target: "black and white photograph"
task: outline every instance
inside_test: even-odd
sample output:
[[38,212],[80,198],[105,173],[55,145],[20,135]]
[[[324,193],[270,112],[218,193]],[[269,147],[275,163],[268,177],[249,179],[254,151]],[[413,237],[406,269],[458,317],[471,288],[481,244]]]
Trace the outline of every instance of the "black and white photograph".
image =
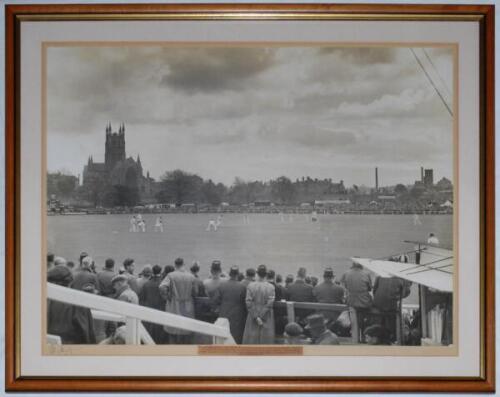
[[386,351],[409,345],[417,356],[423,347],[456,347],[457,300],[456,231],[457,129],[456,80],[457,48],[452,45],[343,44],[239,43],[224,44],[65,42],[44,47],[45,170],[45,272],[46,320],[42,331],[48,348],[67,345],[107,345],[256,345],[317,346],[331,353],[345,345],[358,348],[359,355],[370,345],[382,345]]

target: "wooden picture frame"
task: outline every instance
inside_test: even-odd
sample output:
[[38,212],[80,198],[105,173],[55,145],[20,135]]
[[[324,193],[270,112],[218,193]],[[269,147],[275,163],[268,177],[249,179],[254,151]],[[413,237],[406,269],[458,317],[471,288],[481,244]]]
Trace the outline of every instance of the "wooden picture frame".
[[[104,391],[127,392],[134,391],[181,392],[401,392],[491,392],[495,390],[495,192],[494,55],[494,5],[486,5],[304,4],[60,4],[39,4],[35,5],[7,5],[5,9],[6,41],[6,123],[5,127],[6,159],[6,275],[5,279],[6,391]],[[21,84],[20,31],[22,23],[41,21],[82,21],[172,20],[218,21],[269,20],[305,20],[320,23],[324,20],[367,21],[473,21],[478,23],[480,50],[479,58],[480,76],[480,202],[480,243],[481,283],[480,287],[481,311],[481,376],[464,378],[404,377],[391,378],[359,377],[254,377],[125,377],[113,376],[91,377],[23,377],[20,372],[21,331],[20,310],[20,259],[20,177],[20,136]]]

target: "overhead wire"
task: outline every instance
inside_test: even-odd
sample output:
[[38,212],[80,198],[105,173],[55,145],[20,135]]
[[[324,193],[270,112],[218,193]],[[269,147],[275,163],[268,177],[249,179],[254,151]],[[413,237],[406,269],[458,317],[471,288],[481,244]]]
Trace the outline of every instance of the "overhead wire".
[[424,67],[422,63],[418,57],[413,49],[414,48],[409,48],[416,60],[418,64],[423,71],[428,80],[441,100],[446,108],[451,117],[453,117],[453,113],[451,109],[439,90],[434,83],[432,79]]

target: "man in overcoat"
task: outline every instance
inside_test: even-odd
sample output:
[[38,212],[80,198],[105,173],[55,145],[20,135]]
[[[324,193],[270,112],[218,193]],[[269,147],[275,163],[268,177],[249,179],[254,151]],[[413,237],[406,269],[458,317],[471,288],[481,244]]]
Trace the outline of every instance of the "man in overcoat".
[[246,305],[245,301],[246,297],[246,287],[238,281],[239,268],[235,266],[230,269],[228,282],[221,283],[215,293],[214,301],[216,306],[218,307],[219,317],[227,318],[230,325],[230,330],[233,337],[237,344],[241,344],[242,342],[247,313]]

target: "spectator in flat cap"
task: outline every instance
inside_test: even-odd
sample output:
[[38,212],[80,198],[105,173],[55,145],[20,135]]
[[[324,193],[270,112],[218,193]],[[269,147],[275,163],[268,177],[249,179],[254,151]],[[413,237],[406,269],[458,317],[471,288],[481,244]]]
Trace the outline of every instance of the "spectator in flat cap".
[[310,344],[310,341],[305,337],[303,333],[303,329],[298,323],[294,322],[289,322],[284,328],[285,344],[290,345],[301,345]]
[[95,290],[98,292],[100,291],[98,279],[96,275],[92,272],[91,268],[93,260],[90,256],[86,256],[82,259],[80,267],[76,270],[74,275],[74,279],[71,285],[71,288],[79,290],[83,290],[83,286],[87,286],[86,288],[88,289],[88,284],[92,284]]
[[[63,344],[96,344],[93,319],[90,309],[48,299],[47,306],[47,333],[51,335],[56,335],[60,337]],[[55,266],[48,272],[47,281],[64,287],[68,287],[72,280],[72,275],[70,270],[64,266]]]
[[120,275],[115,275],[111,281],[113,287],[115,291],[115,299],[126,302],[135,304],[139,304],[138,296],[130,287],[128,281],[128,277],[124,274]]
[[229,280],[219,285],[214,294],[214,304],[218,309],[219,317],[226,318],[228,319],[230,326],[230,330],[233,337],[237,344],[242,344],[243,335],[247,313],[245,300],[246,298],[246,287],[238,281],[239,269],[236,265],[230,268],[229,276]]

